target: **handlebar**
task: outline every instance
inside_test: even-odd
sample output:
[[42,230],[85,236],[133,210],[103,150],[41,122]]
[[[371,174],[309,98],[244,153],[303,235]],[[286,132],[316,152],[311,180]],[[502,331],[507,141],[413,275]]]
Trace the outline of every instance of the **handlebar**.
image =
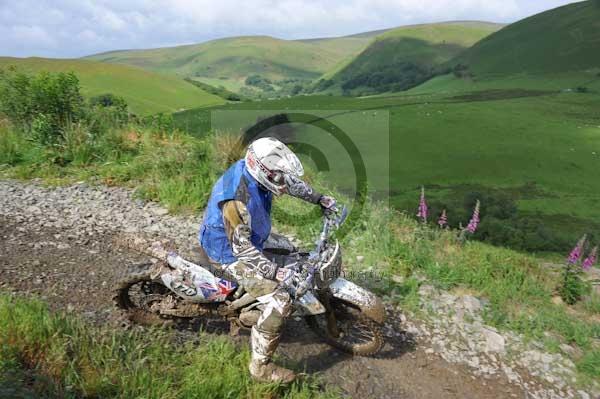
[[346,206],[343,206],[341,210],[334,211],[335,217],[324,215],[323,227],[318,240],[315,242],[316,246],[315,250],[310,252],[306,266],[306,269],[297,271],[300,273],[306,271],[306,277],[298,282],[295,292],[296,297],[300,297],[305,294],[307,290],[313,286],[314,277],[322,250],[329,236],[330,230],[339,228],[345,221],[348,215],[348,210]]
[[309,260],[317,260],[320,253],[321,253],[323,245],[327,239],[332,228],[339,228],[345,221],[348,215],[348,210],[346,206],[343,206],[341,210],[336,209],[333,213],[334,217],[325,214],[324,217],[323,228],[320,234],[319,239],[315,242],[316,246],[315,251],[310,253]]
[[347,207],[343,206],[341,210],[334,211],[335,217],[331,217],[331,215],[324,215],[323,227],[318,240],[316,242],[316,248],[309,253],[307,262],[293,267],[288,275],[284,275],[280,281],[292,291],[296,298],[302,297],[307,291],[313,287],[314,283],[314,275],[318,270],[319,264],[322,260],[320,258],[325,244],[329,237],[329,233],[333,229],[339,228],[344,222],[348,215]]

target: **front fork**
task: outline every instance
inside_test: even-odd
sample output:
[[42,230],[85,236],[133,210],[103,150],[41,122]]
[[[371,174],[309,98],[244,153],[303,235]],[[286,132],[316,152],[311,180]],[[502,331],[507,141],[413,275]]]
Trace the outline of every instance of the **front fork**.
[[318,298],[325,308],[326,310],[327,323],[327,327],[329,334],[333,337],[339,337],[340,333],[337,325],[337,321],[334,310],[331,304],[331,300],[332,294],[328,289],[318,291]]

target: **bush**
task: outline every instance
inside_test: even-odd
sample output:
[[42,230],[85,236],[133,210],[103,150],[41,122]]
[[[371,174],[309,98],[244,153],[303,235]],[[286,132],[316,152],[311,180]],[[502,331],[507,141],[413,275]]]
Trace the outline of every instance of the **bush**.
[[0,120],[0,165],[7,165],[12,166],[17,164],[22,160],[24,148],[26,144],[22,137],[15,132],[7,123],[2,123]]
[[0,164],[16,165],[15,175],[22,177],[52,177],[74,176],[87,173],[99,175],[107,183],[136,181],[139,189],[138,194],[149,199],[161,201],[173,209],[197,210],[205,204],[214,180],[214,148],[207,140],[199,140],[174,130],[172,115],[159,114],[144,118],[136,124],[129,118],[126,101],[109,93],[97,96],[84,103],[79,93],[78,79],[72,74],[51,74],[43,73],[33,76],[11,70],[2,74],[0,89],[4,95],[2,99],[2,110],[12,123],[3,122],[0,126]]
[[[469,70],[469,66],[467,65],[461,64],[459,63],[452,68],[452,71],[455,77],[460,78],[466,78],[471,77],[473,76],[471,72]],[[442,71],[447,73],[447,69],[446,71]]]
[[132,127],[126,127],[121,129],[111,129],[101,136],[97,141],[98,154],[101,159],[108,162],[124,162],[133,156],[138,154],[140,150],[140,134]]
[[486,193],[475,191],[466,194],[463,201],[464,209],[468,212],[472,210],[478,199],[481,203],[481,212],[482,218],[486,216],[491,216],[501,220],[509,219],[517,215],[517,205],[514,199],[509,194],[501,192]]
[[372,70],[366,73],[360,73],[346,78],[342,85],[342,89],[346,92],[359,87],[365,87],[372,88],[374,93],[389,91],[399,91],[406,90],[419,84],[433,77],[435,72],[424,66],[410,62],[403,61],[388,65],[381,65],[378,69]]
[[13,68],[8,69],[0,71],[0,112],[7,116],[16,127],[28,132],[33,132],[35,138],[44,144],[54,143],[60,140],[64,128],[71,123],[77,123],[85,114],[85,103],[80,92],[79,81],[74,73],[53,73],[41,72],[35,75],[30,75],[20,72]]
[[124,98],[108,93],[90,98],[89,103],[91,109],[87,114],[87,123],[93,131],[94,134],[104,133],[108,127],[122,126],[128,122],[129,122],[130,116],[127,103]]
[[114,107],[118,108],[122,110],[127,110],[127,103],[122,97],[116,96],[110,93],[99,95],[90,98],[89,102],[92,107],[96,106],[105,107]]
[[251,75],[246,78],[245,83],[245,84],[249,86],[253,86],[259,88],[264,91],[274,91],[274,89],[271,85],[272,81],[259,75]]
[[49,116],[42,114],[34,116],[31,122],[30,133],[32,139],[42,144],[50,144],[56,142],[60,133],[62,136],[62,131],[57,129],[52,123]]
[[253,86],[259,86],[259,85],[264,83],[266,84],[270,84],[271,82],[269,79],[261,77],[260,75],[251,75],[246,78],[245,83],[246,85]]
[[[32,76],[11,68],[0,72],[0,113],[4,114],[11,122],[14,130],[13,134],[21,134],[24,139],[30,139],[42,146],[47,147],[53,158],[62,164],[74,161],[79,164],[88,164],[92,158],[95,142],[112,128],[121,127],[130,122],[126,101],[109,93],[91,98],[89,102],[85,102],[81,95],[78,77],[71,73],[52,73],[42,72]],[[67,152],[60,154],[61,149]]]
[[234,93],[230,93],[232,94],[227,94],[225,97],[226,100],[231,101],[240,101],[243,99],[240,96]]
[[174,123],[173,116],[170,114],[159,113],[154,115],[148,116],[141,120],[142,125],[164,136],[165,135],[174,130]]
[[316,92],[323,91],[331,87],[334,83],[334,81],[330,79],[319,79],[311,91],[312,92]]
[[241,101],[244,99],[236,93],[230,91],[221,85],[217,87],[192,79],[188,77],[183,80],[210,93],[216,95],[229,101]]
[[76,166],[80,166],[89,165],[96,157],[96,144],[97,144],[89,131],[81,124],[71,124],[63,130],[62,152],[64,159],[67,163],[72,163]]

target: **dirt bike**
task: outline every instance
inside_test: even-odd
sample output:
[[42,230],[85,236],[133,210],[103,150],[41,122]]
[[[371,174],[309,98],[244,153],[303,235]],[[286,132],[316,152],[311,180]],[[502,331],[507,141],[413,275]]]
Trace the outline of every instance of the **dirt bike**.
[[[347,353],[364,356],[372,355],[380,350],[384,343],[381,329],[385,316],[385,311],[381,300],[371,292],[341,277],[342,273],[342,258],[341,249],[337,239],[332,239],[332,234],[346,219],[348,210],[344,209],[333,215],[324,215],[322,229],[314,250],[310,252],[298,252],[280,251],[269,255],[291,276],[282,282],[294,299],[292,316],[304,317],[309,327],[329,344]],[[210,264],[197,265],[171,252],[164,262],[135,265],[116,286],[114,298],[116,305],[126,313],[130,320],[143,324],[170,324],[179,319],[219,317],[230,321],[232,331],[237,332],[240,328],[249,329],[257,322],[263,306],[260,300],[247,293],[233,280]],[[173,271],[181,272],[183,280],[173,279]]]

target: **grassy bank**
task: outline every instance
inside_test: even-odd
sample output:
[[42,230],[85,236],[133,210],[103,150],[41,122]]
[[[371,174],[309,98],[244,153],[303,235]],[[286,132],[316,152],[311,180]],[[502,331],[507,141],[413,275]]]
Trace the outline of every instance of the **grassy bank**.
[[160,331],[126,332],[104,329],[93,329],[77,319],[59,314],[51,314],[43,303],[33,300],[18,299],[2,293],[0,297],[0,397],[20,398],[46,397],[55,398],[182,398],[276,398],[333,398],[335,393],[320,389],[314,380],[297,383],[287,388],[271,384],[261,384],[253,382],[246,370],[250,355],[249,350],[237,348],[226,338],[209,338],[201,335],[199,344],[172,344],[168,334]]
[[74,137],[72,142],[65,142],[61,146],[48,148],[29,141],[6,125],[0,124],[0,168],[5,176],[21,179],[41,178],[51,184],[66,184],[77,181],[86,180],[99,184],[135,187],[140,198],[162,202],[173,211],[194,211],[203,207],[208,197],[217,172],[210,166],[219,161],[209,140],[198,140],[177,132],[164,133],[148,128],[133,125],[112,130],[100,139],[92,141],[80,140]]

